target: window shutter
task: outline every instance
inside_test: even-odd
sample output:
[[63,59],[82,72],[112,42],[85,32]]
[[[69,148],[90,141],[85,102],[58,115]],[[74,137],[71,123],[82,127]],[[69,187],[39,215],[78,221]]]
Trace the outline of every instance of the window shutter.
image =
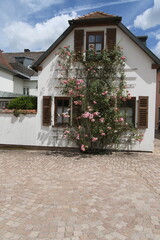
[[107,35],[106,39],[107,43],[107,48],[109,52],[111,50],[115,47],[116,43],[116,29],[115,28],[113,29],[107,29]]
[[82,52],[84,48],[84,30],[75,30],[74,37],[74,48],[75,52],[79,52],[78,51]]
[[44,126],[50,126],[51,124],[51,96],[43,96],[43,118],[42,122]]
[[141,96],[139,97],[138,110],[138,128],[148,128],[148,96]]

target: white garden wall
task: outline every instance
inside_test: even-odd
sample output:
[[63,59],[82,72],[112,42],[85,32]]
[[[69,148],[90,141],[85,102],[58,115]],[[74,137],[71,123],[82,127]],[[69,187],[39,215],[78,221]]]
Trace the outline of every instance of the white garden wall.
[[36,123],[37,115],[35,114],[25,114],[27,115],[21,114],[17,117],[16,118],[13,114],[1,113],[0,114],[0,144],[27,145],[36,145]]

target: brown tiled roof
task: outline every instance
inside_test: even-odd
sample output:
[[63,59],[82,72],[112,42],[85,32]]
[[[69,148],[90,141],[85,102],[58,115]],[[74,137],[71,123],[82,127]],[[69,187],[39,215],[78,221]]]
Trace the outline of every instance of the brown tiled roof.
[[89,13],[80,17],[79,17],[73,20],[78,20],[91,19],[102,18],[106,18],[109,17],[107,18],[116,17],[118,16],[108,14],[103,12],[98,11],[94,11],[96,12]]
[[37,61],[37,60],[44,52],[45,51],[33,52],[27,51],[29,52],[21,52],[7,53],[5,52],[1,53],[2,56],[6,63],[8,63],[13,71],[17,74],[19,75],[23,75],[21,76],[23,77],[27,76],[25,77],[37,76],[37,74],[34,70],[29,68],[25,66],[21,63],[16,61],[16,57],[24,57],[28,58],[33,59],[33,63]]
[[14,69],[12,67],[3,55],[3,54],[0,50],[0,65],[5,68],[11,71]]
[[33,76],[35,72],[34,70],[24,66],[24,65],[18,62],[13,62],[15,63],[11,63],[11,65],[16,72],[19,73],[20,73],[29,77]]
[[3,52],[4,57],[8,60],[9,63],[13,63],[16,62],[15,57],[25,57],[33,59],[33,64],[44,52],[45,51],[33,52],[28,51],[30,52],[21,52],[7,53]]

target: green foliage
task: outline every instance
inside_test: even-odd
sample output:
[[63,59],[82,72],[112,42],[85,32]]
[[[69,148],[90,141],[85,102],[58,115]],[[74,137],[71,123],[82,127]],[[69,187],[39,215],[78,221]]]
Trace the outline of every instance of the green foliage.
[[37,109],[37,97],[33,96],[20,96],[22,97],[18,97],[10,101],[10,103],[8,105],[8,109]]
[[142,135],[140,135],[132,124],[126,121],[126,117],[120,110],[122,103],[128,99],[131,99],[130,93],[126,89],[125,77],[124,72],[125,60],[121,48],[117,46],[111,51],[103,50],[100,54],[93,51],[88,51],[83,54],[78,53],[78,54],[66,47],[60,49],[59,56],[59,67],[62,73],[61,78],[65,80],[62,81],[63,89],[62,93],[71,97],[71,107],[73,110],[73,117],[72,124],[65,130],[64,135],[70,139],[76,142],[82,151],[94,152],[105,148],[112,145],[117,146],[122,143],[133,143],[134,140],[141,141],[142,139]]

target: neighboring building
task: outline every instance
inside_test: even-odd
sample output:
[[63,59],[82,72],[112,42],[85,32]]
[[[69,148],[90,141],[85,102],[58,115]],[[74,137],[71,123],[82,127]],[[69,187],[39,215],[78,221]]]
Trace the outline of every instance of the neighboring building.
[[156,130],[160,130],[160,67],[157,71],[157,78],[156,87],[157,85],[156,90],[156,111],[155,126]]
[[[121,17],[111,15],[101,12],[94,12],[69,21],[70,26],[66,30],[50,47],[33,65],[32,68],[38,71],[38,111],[37,134],[42,137],[37,138],[37,145],[50,146],[70,146],[62,136],[63,129],[61,119],[57,117],[58,115],[57,109],[62,108],[57,104],[64,104],[57,100],[61,100],[62,95],[59,87],[58,74],[56,70],[56,63],[57,57],[55,54],[59,47],[70,46],[71,50],[82,51],[89,48],[90,43],[101,50],[104,48],[111,49],[116,42],[123,48],[124,55],[127,59],[125,69],[126,78],[128,89],[135,100],[131,108],[132,116],[135,120],[135,127],[138,127],[144,135],[144,139],[141,144],[137,144],[133,149],[143,151],[152,151],[154,144],[155,106],[156,84],[157,65],[158,67],[160,63],[160,61],[146,46],[146,36],[136,37],[121,23]],[[98,42],[95,41],[99,38]]]
[[[7,53],[0,51],[0,89],[1,93],[0,97],[0,101],[3,101],[1,96],[7,96],[7,95],[13,98],[16,96],[25,95],[32,95],[37,96],[37,83],[38,77],[36,72],[32,69],[29,67],[45,52],[30,52],[30,50],[26,49],[25,48],[24,52],[11,53]],[[4,108],[4,103],[0,103],[0,109],[2,105]],[[4,99],[5,101],[6,103],[6,99]]]

